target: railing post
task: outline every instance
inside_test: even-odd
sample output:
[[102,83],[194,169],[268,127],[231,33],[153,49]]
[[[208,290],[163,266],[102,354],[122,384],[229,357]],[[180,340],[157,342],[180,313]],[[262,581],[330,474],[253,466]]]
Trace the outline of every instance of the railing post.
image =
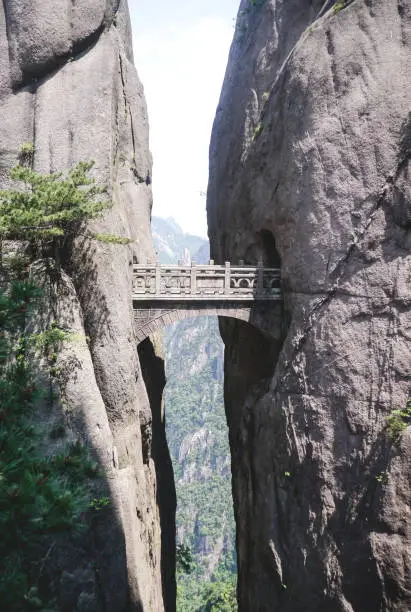
[[196,276],[196,264],[195,260],[192,260],[191,263],[191,294],[195,295],[197,291]]
[[229,261],[226,261],[225,264],[225,274],[224,287],[225,293],[230,293],[230,271],[231,273],[230,265],[231,265]]
[[155,293],[158,297],[159,296],[161,291],[161,268],[157,261],[156,265],[155,270]]
[[257,282],[257,296],[259,295],[263,295],[264,289],[264,270],[263,263],[262,259],[258,259],[258,266],[257,275],[258,273]]

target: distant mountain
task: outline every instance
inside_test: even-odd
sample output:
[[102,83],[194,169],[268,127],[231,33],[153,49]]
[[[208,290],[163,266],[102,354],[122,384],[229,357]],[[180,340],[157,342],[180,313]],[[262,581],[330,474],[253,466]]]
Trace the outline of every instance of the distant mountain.
[[205,240],[205,244],[204,244],[194,253],[193,258],[197,263],[201,264],[205,264],[209,262],[210,258],[210,249],[209,242]]
[[152,233],[158,256],[159,261],[164,264],[171,263],[176,263],[182,256],[185,249],[188,249],[192,255],[200,249],[208,244],[207,240],[198,236],[192,235],[184,232],[173,218],[164,219],[157,217],[152,217]]
[[[188,545],[194,556],[194,572],[188,575],[178,575],[178,612],[195,612],[204,604],[202,594],[210,580],[233,588],[236,570],[235,547],[235,529],[231,493],[230,455],[223,397],[223,370],[224,352],[216,317],[198,317],[184,320],[167,328],[164,335],[167,384],[165,390],[166,429],[168,442],[173,462],[177,494],[177,543]],[[179,259],[190,257],[200,264],[209,262],[209,245],[207,240],[183,233],[180,227],[172,220],[153,219],[153,236],[161,263],[176,263]]]

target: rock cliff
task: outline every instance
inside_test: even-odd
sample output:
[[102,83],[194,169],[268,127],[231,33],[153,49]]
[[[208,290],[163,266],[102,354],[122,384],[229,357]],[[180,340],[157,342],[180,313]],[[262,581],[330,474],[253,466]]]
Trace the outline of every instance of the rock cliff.
[[387,433],[387,418],[393,410],[405,407],[410,391],[411,338],[410,127],[411,76],[410,71],[410,3],[403,0],[304,1],[300,0],[242,0],[211,143],[208,216],[212,255],[218,261],[246,258],[251,264],[261,255],[266,263],[281,266],[283,297],[283,341],[275,345],[241,322],[220,323],[226,347],[225,370],[226,409],[229,422],[239,570],[239,604],[242,611],[368,612],[383,611],[407,612],[411,607],[411,426],[394,442]]
[[[164,598],[174,601],[173,552],[161,555],[161,525],[173,524],[172,472],[165,441],[161,408],[161,386],[164,382],[161,358],[149,344],[141,352],[146,391],[134,336],[131,294],[131,264],[154,256],[150,233],[151,197],[151,158],[148,147],[148,124],[143,90],[133,64],[131,34],[126,0],[36,0],[4,0],[0,6],[0,187],[7,183],[6,171],[16,163],[21,143],[34,144],[33,168],[39,172],[64,171],[80,160],[95,160],[93,174],[100,185],[105,185],[114,205],[104,217],[91,223],[93,231],[113,233],[133,239],[130,246],[98,243],[79,238],[70,251],[61,254],[64,273],[55,291],[53,316],[57,322],[78,332],[83,340],[68,347],[58,359],[66,374],[62,406],[54,405],[47,418],[64,421],[68,439],[81,439],[101,461],[112,505],[98,517],[88,536],[70,541],[63,539],[49,550],[42,567],[43,580],[47,579],[61,611],[100,610],[113,611],[134,610],[161,611],[163,607],[161,572],[164,577]],[[159,470],[170,485],[168,508],[163,509],[161,495],[157,496],[157,475]],[[52,453],[53,440],[46,445]]]

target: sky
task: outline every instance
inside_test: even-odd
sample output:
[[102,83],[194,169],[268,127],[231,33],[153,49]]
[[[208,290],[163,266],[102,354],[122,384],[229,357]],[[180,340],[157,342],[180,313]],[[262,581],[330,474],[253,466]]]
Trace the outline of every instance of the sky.
[[153,214],[164,218],[173,217],[184,231],[202,236],[207,235],[205,194],[208,180],[208,151],[212,125],[219,98],[234,29],[235,19],[240,0],[129,0],[133,32],[134,56],[136,67],[144,86],[148,107],[150,127],[150,146],[153,156],[153,189],[154,201]]

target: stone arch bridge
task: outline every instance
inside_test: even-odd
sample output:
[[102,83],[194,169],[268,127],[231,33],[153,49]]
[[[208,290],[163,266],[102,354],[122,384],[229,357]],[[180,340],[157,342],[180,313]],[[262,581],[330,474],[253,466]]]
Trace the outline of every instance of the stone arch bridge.
[[134,264],[133,269],[133,284],[132,293],[136,334],[139,343],[152,334],[165,326],[188,317],[204,315],[216,315],[222,317],[229,317],[247,322],[275,339],[279,338],[281,327],[281,309],[280,270],[276,268],[267,268],[260,264],[256,266],[231,266],[230,261],[222,265],[215,265],[211,260],[208,265],[196,265],[194,261],[189,265]]

